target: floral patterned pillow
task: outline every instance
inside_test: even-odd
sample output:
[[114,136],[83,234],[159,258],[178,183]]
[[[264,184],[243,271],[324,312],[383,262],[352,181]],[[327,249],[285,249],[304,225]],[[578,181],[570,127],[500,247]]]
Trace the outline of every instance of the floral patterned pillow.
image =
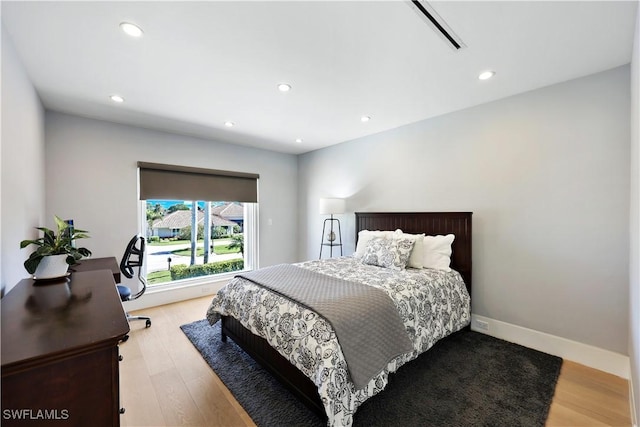
[[362,260],[363,264],[373,265],[396,270],[404,270],[409,259],[415,240],[400,238],[388,239],[380,237],[374,237],[369,243],[365,250]]

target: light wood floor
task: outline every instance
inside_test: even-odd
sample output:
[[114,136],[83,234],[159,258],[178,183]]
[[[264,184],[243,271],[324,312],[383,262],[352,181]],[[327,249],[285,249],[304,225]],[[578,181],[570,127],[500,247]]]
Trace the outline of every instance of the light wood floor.
[[[152,317],[153,326],[146,330],[142,321],[132,321],[129,341],[120,344],[120,352],[124,358],[120,365],[121,405],[127,410],[121,417],[122,426],[200,426],[217,427],[256,426],[178,327],[180,325],[204,318],[211,296],[144,310],[140,312]],[[565,360],[563,366],[546,426],[630,426],[630,416],[627,381],[618,377]]]

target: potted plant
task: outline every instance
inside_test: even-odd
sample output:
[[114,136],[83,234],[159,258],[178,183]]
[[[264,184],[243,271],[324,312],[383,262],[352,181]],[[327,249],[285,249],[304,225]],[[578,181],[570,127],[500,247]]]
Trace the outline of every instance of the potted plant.
[[85,230],[75,229],[57,216],[54,216],[57,229],[57,233],[53,230],[43,227],[35,227],[43,232],[43,236],[35,240],[23,240],[20,244],[21,249],[31,245],[36,245],[37,248],[24,263],[25,269],[37,279],[48,279],[61,277],[65,276],[69,265],[73,265],[83,257],[87,257],[91,255],[91,251],[85,248],[75,248],[74,243],[75,239],[88,238],[89,236]]

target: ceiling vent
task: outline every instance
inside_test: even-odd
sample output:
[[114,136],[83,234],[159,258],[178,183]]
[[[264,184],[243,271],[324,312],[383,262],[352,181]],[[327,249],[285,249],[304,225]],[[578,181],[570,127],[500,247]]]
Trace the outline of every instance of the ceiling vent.
[[423,0],[411,0],[413,7],[426,23],[455,50],[459,50],[466,47],[466,45],[462,41],[459,36],[456,35],[446,22],[442,19],[428,2]]

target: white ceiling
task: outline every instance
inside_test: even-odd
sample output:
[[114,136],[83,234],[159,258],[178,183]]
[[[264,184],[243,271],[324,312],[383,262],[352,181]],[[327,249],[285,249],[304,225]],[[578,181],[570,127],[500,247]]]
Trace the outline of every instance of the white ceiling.
[[[302,153],[544,86],[630,63],[637,1],[507,2],[433,2],[429,3],[468,47],[456,51],[428,26],[409,1],[176,2],[1,2],[1,19],[46,109],[289,153]],[[144,36],[135,40],[119,30],[122,21],[134,22],[144,30]],[[485,69],[496,70],[495,78],[480,82],[476,76]],[[287,82],[294,88],[288,93],[278,92],[277,83]],[[127,100],[117,105],[108,99],[115,92]],[[367,124],[360,121],[361,115],[372,116]],[[225,120],[235,122],[233,129],[224,126]]]

